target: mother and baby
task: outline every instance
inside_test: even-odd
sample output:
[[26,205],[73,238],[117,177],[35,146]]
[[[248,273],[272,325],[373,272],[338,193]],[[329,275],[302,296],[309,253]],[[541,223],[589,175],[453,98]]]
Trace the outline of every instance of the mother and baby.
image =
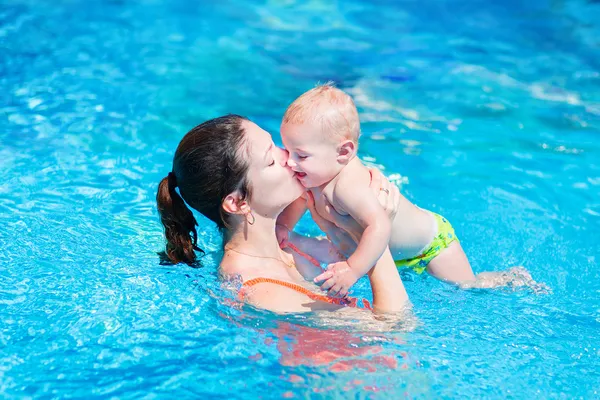
[[[475,276],[450,223],[443,217],[418,207],[405,198],[379,171],[366,168],[357,156],[360,129],[358,112],[351,96],[331,85],[321,85],[303,94],[288,107],[280,127],[285,150],[275,146],[270,134],[243,116],[229,115],[206,121],[189,131],[180,142],[174,157],[172,171],[159,183],[157,204],[167,241],[166,254],[172,262],[196,263],[197,244],[196,220],[187,204],[217,224],[224,237],[224,256],[218,269],[224,280],[241,281],[240,298],[257,307],[277,312],[301,312],[358,307],[381,313],[399,312],[410,304],[397,267],[411,268],[420,273],[425,271],[437,278],[464,287],[490,287],[505,284],[510,278],[510,273],[485,272]],[[294,226],[307,209],[316,223],[327,235],[327,239],[309,238],[293,232]],[[348,290],[365,273],[372,287],[373,303],[349,297]]]

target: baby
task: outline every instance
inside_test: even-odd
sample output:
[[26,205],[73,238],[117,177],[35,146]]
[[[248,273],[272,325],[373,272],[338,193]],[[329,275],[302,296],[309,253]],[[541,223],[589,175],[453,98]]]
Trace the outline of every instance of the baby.
[[[331,220],[326,209],[331,206],[338,214],[352,217],[364,230],[354,253],[345,261],[329,265],[326,271],[315,278],[315,282],[324,282],[321,286],[332,295],[345,296],[352,285],[375,265],[388,246],[398,267],[409,267],[420,273],[426,270],[437,278],[457,283],[475,280],[470,264],[449,222],[444,217],[418,207],[402,196],[397,212],[391,221],[369,187],[370,173],[357,156],[360,127],[358,112],[352,99],[349,95],[329,84],[325,84],[308,91],[295,100],[286,110],[281,127],[282,142],[289,153],[288,164],[304,187],[310,191],[315,201],[315,209],[323,218]],[[281,221],[297,221],[305,210],[292,207],[281,216]]]

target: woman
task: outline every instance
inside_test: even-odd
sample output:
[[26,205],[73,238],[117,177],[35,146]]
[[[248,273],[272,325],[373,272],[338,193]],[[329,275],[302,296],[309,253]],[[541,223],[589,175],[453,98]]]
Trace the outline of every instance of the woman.
[[[220,266],[220,274],[227,279],[241,279],[243,283],[241,294],[244,300],[258,307],[278,312],[303,312],[315,310],[335,310],[350,304],[347,300],[323,296],[318,287],[307,282],[322,272],[318,262],[332,263],[342,258],[329,241],[291,235],[288,248],[281,249],[275,234],[277,218],[283,210],[303,195],[304,189],[287,166],[287,152],[275,146],[270,135],[251,121],[234,114],[207,121],[191,130],[180,142],[173,161],[173,170],[160,183],[157,195],[158,207],[167,240],[166,254],[174,262],[194,263],[196,259],[197,223],[186,203],[210,219],[221,229],[224,239],[224,256]],[[369,274],[373,295],[373,310],[380,312],[399,312],[408,302],[408,296],[388,250]],[[328,235],[336,238],[342,246],[350,245],[349,235],[340,232],[313,213],[313,218]],[[348,232],[357,236],[359,232]]]

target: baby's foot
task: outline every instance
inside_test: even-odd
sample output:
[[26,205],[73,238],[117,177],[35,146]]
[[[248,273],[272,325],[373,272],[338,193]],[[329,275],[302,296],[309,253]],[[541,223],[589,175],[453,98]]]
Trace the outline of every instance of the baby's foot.
[[515,288],[520,287],[526,287],[530,288],[536,293],[549,293],[549,288],[545,284],[534,281],[529,271],[521,266],[516,266],[505,271],[489,272],[483,272],[477,275],[475,281],[467,282],[461,284],[460,287],[464,289],[475,288],[484,289],[502,287],[511,287]]

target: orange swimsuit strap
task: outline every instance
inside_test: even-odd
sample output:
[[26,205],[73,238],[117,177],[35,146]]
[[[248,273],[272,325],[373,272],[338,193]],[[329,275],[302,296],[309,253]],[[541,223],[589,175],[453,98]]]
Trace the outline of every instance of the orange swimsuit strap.
[[276,279],[261,277],[257,278],[251,279],[242,284],[242,288],[240,291],[240,297],[244,296],[243,290],[260,283],[270,283],[280,285],[289,288],[305,295],[311,299],[316,301],[320,301],[343,306],[347,306],[371,309],[370,303],[364,299],[359,300],[355,298],[344,299],[334,298],[323,295],[317,294],[300,285]]
[[318,267],[321,267],[321,265],[318,260],[317,260],[313,257],[303,252],[296,246],[292,243],[289,242],[285,245],[295,252],[300,256],[304,258],[308,261],[314,265]]

